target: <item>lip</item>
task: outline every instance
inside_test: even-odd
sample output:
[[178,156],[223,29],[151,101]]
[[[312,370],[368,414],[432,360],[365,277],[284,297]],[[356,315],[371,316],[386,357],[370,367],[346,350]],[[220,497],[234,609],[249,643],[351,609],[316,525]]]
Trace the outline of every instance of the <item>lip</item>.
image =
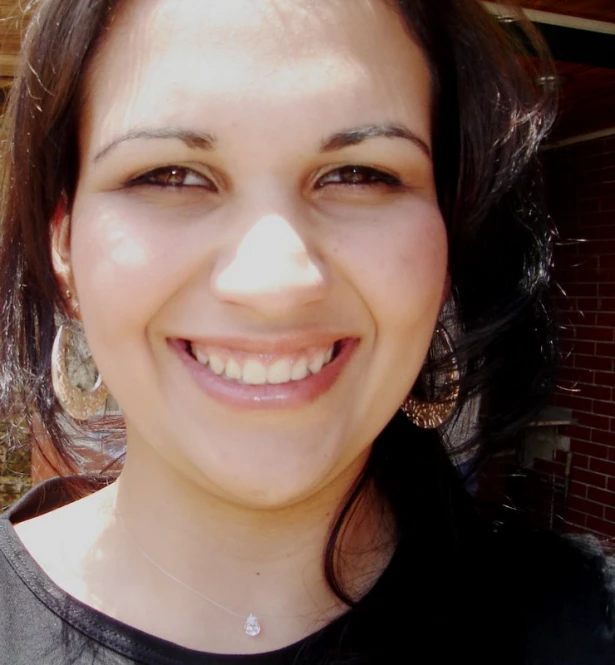
[[[302,380],[276,385],[250,385],[229,380],[215,374],[211,370],[194,359],[188,350],[186,340],[176,339],[168,339],[168,345],[179,358],[199,388],[216,401],[230,407],[248,409],[296,408],[312,403],[331,389],[350,360],[360,341],[355,338],[315,338],[311,336],[308,344],[299,345],[298,338],[281,342],[263,342],[241,343],[237,340],[207,340],[207,343],[225,348],[269,355],[274,353],[281,354],[296,352],[307,346],[331,345],[336,342],[338,349],[332,361],[323,367],[321,371]],[[189,340],[194,343],[198,340]]]
[[283,355],[290,355],[301,352],[309,347],[330,348],[334,343],[342,341],[343,337],[321,333],[312,333],[308,334],[299,334],[278,340],[243,340],[232,337],[214,337],[205,339],[193,338],[189,340],[192,345],[215,347],[228,350],[266,356]]

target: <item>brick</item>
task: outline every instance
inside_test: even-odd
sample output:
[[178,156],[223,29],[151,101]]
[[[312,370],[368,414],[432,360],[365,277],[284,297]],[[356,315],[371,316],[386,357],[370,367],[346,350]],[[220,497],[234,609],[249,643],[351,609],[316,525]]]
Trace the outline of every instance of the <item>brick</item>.
[[579,385],[579,392],[580,396],[598,400],[610,401],[612,397],[612,389],[606,386],[592,385]]
[[[585,313],[580,311],[577,306],[575,301],[568,299],[564,300],[560,299],[555,303],[557,304],[559,319],[563,326],[580,325],[578,324],[592,325],[587,323],[586,317]],[[595,323],[595,316],[594,318],[594,325]]]
[[593,429],[591,431],[591,441],[595,443],[601,444],[607,446],[612,450],[615,451],[615,433],[610,431],[606,431]]
[[[592,240],[611,240],[615,239],[615,229],[612,228],[612,224],[607,223],[611,213],[600,212],[593,214],[585,214],[580,221],[582,228],[580,232],[585,239]],[[581,295],[581,297],[590,297],[596,294],[591,293],[586,296],[572,292],[575,295]],[[570,284],[567,288],[570,289]]]
[[[564,284],[560,281],[558,285],[558,290],[553,295],[554,299],[560,309],[565,311],[577,309],[576,298],[580,295],[575,293],[571,290],[571,286],[575,286],[576,282],[570,281]],[[591,284],[578,284],[579,289],[585,286],[596,287],[596,292],[597,290],[597,284],[593,283]],[[592,294],[595,298],[597,296],[597,292]]]
[[[564,359],[570,354],[590,355],[594,355],[596,351],[596,342],[592,341],[580,340],[572,338],[573,339],[561,339],[560,346],[560,350]],[[605,344],[608,346],[608,343],[600,343]]]
[[599,198],[586,198],[583,200],[577,200],[570,212],[575,216],[574,222],[570,224],[570,231],[575,233],[571,233],[574,237],[587,238],[587,229],[600,224],[592,221],[591,217],[601,213],[603,215],[608,215],[609,213],[602,210],[600,204],[601,202]]
[[576,454],[573,459],[573,463],[576,468],[580,470],[585,470],[589,469],[589,457],[582,455]]
[[588,529],[605,536],[615,536],[615,524],[590,515],[588,515],[586,522],[586,526]]
[[581,454],[598,459],[609,460],[609,447],[605,446],[586,442],[586,441],[573,440],[571,446],[572,452]]
[[580,411],[575,413],[578,423],[593,428],[608,431],[610,430],[610,418],[602,415],[596,415],[592,413],[582,412]]
[[560,382],[556,387],[556,391],[552,396],[551,400],[554,406],[562,406],[560,399],[572,392],[576,392],[572,386],[574,384],[568,384],[564,385]]
[[615,327],[615,313],[609,312],[600,312],[596,314],[596,326]]
[[615,402],[595,400],[592,404],[593,404],[593,413],[601,415],[605,415],[611,417],[615,417]]
[[615,508],[615,493],[592,487],[589,487],[587,493],[587,497],[589,500],[597,502],[609,507]]
[[562,332],[564,333],[568,330],[569,333],[576,338],[579,336],[577,330],[574,326],[592,326],[596,325],[598,313],[583,312],[575,308],[572,309],[565,310],[560,310],[559,315],[559,320],[563,328]]
[[598,307],[599,311],[604,312],[608,312],[612,313],[615,312],[615,298],[607,297],[602,297],[597,299],[598,301]]
[[573,347],[572,351],[574,354],[589,355],[594,355],[596,351],[596,346],[597,342],[592,341],[580,340],[575,340],[573,343]]
[[615,241],[609,240],[604,240],[599,238],[597,239],[587,239],[582,248],[582,253],[590,253],[601,257],[607,255],[615,254]]
[[562,450],[556,450],[554,456],[554,461],[565,466],[567,458],[568,453],[566,451]]
[[577,535],[586,536],[587,534],[587,528],[584,526],[580,526],[573,524],[569,524],[565,522],[563,526],[563,532],[567,534],[573,534]]
[[568,501],[568,505],[571,510],[575,510],[601,519],[604,517],[604,505],[578,497],[570,496]]
[[577,382],[588,385],[594,385],[594,376],[592,371],[579,368],[575,368],[571,366],[563,366],[559,372],[559,377],[563,380]]
[[602,281],[604,277],[600,271],[597,260],[590,261],[585,259],[582,263],[574,266],[574,267],[578,281],[582,283],[596,283]]
[[575,367],[601,371],[610,372],[613,370],[613,357],[595,356],[574,355],[574,363]]
[[615,358],[615,344],[611,343],[595,343],[595,354],[598,356],[603,356],[611,358]]
[[576,383],[565,383],[559,382],[557,388],[557,392],[554,393],[552,397],[552,405],[567,408],[569,408],[565,406],[570,395],[579,395],[578,387],[580,385]]
[[553,405],[561,405],[559,400],[571,395],[578,395],[583,397],[585,396],[580,395],[580,390],[583,384],[580,384],[575,381],[567,381],[559,377],[552,397]]
[[609,490],[610,491],[615,492],[615,478],[608,478],[607,486]]
[[569,393],[558,395],[558,405],[562,407],[576,411],[587,412],[589,413],[593,411],[593,400],[582,397],[579,392],[571,392]]
[[577,298],[577,305],[578,309],[584,312],[593,312],[598,311],[600,308],[601,310],[599,298]]
[[[571,283],[583,283],[586,281],[594,284],[597,280],[579,280],[578,272],[574,266],[562,266],[556,261],[554,273],[555,281],[561,286],[565,286]],[[558,222],[561,226],[561,218]],[[556,252],[557,254],[557,247]]]
[[600,209],[600,200],[589,202],[587,202],[579,212],[578,223],[582,230],[581,234],[585,235],[588,230],[594,228],[599,228],[610,225],[611,222],[609,213]]
[[583,528],[584,532],[587,518],[587,514],[574,510],[568,509],[566,515],[566,519],[567,523],[571,525],[575,525]]
[[615,508],[613,507],[608,506],[606,507],[605,508],[605,514],[604,516],[606,520],[611,522],[615,522]]
[[600,474],[604,474],[611,477],[615,477],[615,463],[595,458],[590,458],[590,462],[589,467],[591,471],[596,472]]
[[586,498],[587,494],[588,486],[582,483],[574,481],[571,481],[569,487],[570,496],[576,496],[582,498]]
[[560,316],[563,318],[564,322],[568,322],[571,316],[573,316],[573,322],[583,322],[585,315],[579,308],[575,298],[564,298],[560,296],[556,300]]
[[[597,285],[598,289],[599,296],[604,296],[615,297],[615,283],[610,283],[602,282]],[[613,218],[611,215],[608,223],[613,224]]]
[[576,265],[580,248],[582,242],[576,239],[565,239],[559,241],[557,247],[557,254],[560,263]]
[[[575,467],[572,473],[572,478],[577,481],[596,487],[602,488],[606,488],[607,484],[607,476],[578,467],[575,463]],[[588,458],[591,465],[592,458]]]
[[[590,428],[577,425],[571,425],[566,428],[566,435],[575,440],[580,441],[591,441],[592,432],[595,431]],[[573,446],[573,451],[576,452],[581,452],[581,451]]]
[[[612,342],[614,339],[614,331],[612,327],[583,326],[579,326],[576,328],[577,338],[585,340],[590,340],[608,342]],[[606,315],[596,315],[599,316],[608,316]],[[612,325],[610,324],[600,324],[603,325]]]
[[615,387],[615,372],[595,372],[594,377],[594,383],[597,385]]
[[[584,283],[572,282],[567,284],[564,289],[568,296],[580,298],[596,298],[601,291],[599,283]],[[601,294],[604,296],[608,296],[612,294],[607,292]],[[612,296],[615,297],[615,290],[614,288]]]

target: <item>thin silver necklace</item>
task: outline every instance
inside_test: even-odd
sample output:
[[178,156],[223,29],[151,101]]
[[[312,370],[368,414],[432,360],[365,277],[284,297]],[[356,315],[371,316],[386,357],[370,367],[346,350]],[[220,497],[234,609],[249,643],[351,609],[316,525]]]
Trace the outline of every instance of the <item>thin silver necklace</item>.
[[175,576],[164,568],[157,562],[146,552],[142,548],[137,542],[128,529],[123,518],[122,514],[116,512],[120,520],[121,524],[129,539],[137,551],[152,565],[163,574],[176,583],[200,598],[214,606],[233,616],[244,620],[243,628],[246,635],[253,638],[258,636],[261,632],[261,625],[259,619],[255,614],[251,613],[248,616],[237,613],[200,592]]

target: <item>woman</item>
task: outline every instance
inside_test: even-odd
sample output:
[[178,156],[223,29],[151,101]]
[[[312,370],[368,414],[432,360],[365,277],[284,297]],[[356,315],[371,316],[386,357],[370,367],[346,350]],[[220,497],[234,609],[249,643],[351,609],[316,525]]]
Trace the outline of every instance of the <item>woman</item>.
[[[474,433],[465,449],[493,450],[508,445],[549,394],[554,352],[547,296],[550,233],[539,203],[533,155],[548,124],[548,113],[533,95],[511,42],[477,2],[460,1],[310,0],[42,0],[34,5],[23,66],[11,102],[2,253],[2,397],[6,410],[25,403],[35,438],[47,437],[67,464],[72,461],[66,423],[87,421],[111,393],[125,418],[127,452],[120,478],[48,482],[9,511],[1,529],[0,663],[389,663],[412,657],[428,662],[607,663],[614,657],[601,560],[544,536],[512,535],[479,515],[450,463],[443,427],[475,395],[480,404]],[[89,392],[76,385],[64,361],[78,341],[80,324],[103,382]]]

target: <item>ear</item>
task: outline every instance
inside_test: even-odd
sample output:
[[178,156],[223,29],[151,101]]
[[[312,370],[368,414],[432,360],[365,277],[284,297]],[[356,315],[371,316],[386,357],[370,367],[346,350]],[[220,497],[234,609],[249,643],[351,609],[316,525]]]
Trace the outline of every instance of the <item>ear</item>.
[[66,201],[63,196],[56,208],[51,221],[50,232],[52,266],[65,304],[68,311],[74,311],[76,307],[74,283],[70,256],[70,218],[67,208]]

